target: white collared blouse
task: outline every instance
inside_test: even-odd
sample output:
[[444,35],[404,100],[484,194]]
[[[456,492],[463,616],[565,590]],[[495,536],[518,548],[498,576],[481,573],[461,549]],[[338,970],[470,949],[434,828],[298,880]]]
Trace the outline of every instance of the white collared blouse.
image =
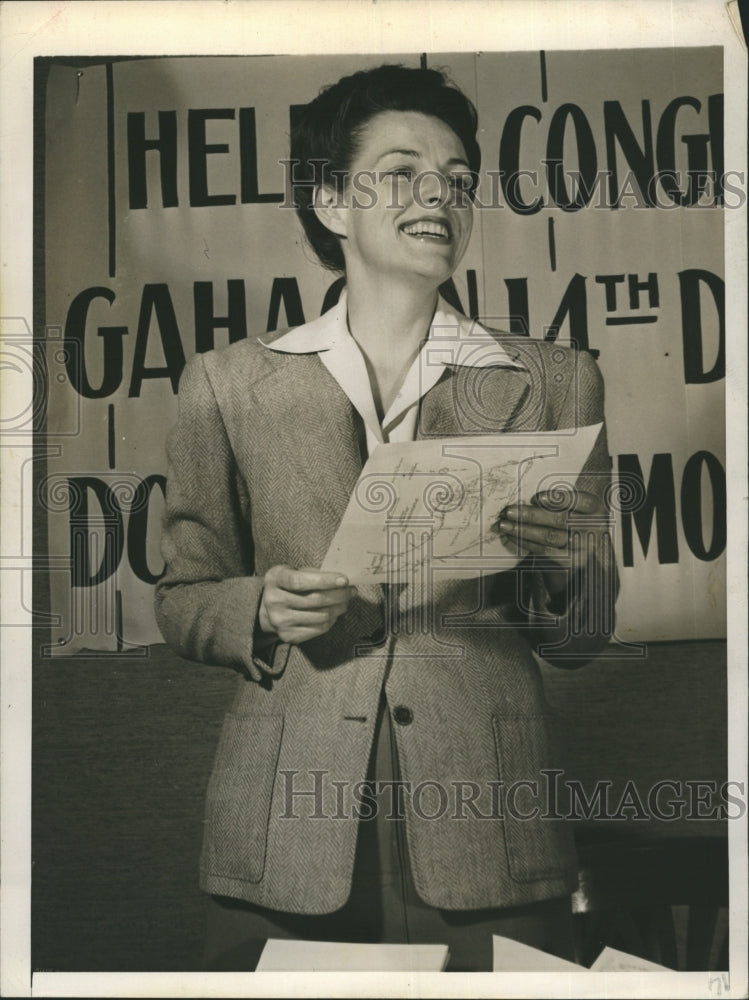
[[347,295],[344,289],[338,303],[318,319],[294,329],[272,341],[257,338],[268,350],[297,354],[318,354],[322,363],[339,385],[363,420],[368,455],[380,444],[413,441],[415,437],[419,400],[439,381],[447,364],[474,367],[509,367],[524,371],[524,366],[510,356],[483,326],[457,312],[440,296],[427,337],[381,423],[378,417],[364,355],[349,330],[347,318]]

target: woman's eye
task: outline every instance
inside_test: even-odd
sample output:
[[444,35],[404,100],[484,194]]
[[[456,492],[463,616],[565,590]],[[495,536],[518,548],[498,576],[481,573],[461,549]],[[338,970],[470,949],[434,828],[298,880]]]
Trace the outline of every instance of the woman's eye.
[[412,179],[413,175],[413,170],[409,167],[400,167],[393,170],[389,171],[389,176],[402,177],[408,179]]

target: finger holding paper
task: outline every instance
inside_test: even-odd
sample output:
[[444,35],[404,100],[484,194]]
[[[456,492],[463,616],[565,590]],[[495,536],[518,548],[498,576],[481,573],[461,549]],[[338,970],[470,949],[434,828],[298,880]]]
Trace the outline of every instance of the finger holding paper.
[[598,537],[608,532],[607,511],[600,497],[588,492],[571,489],[535,494],[529,504],[516,504],[506,507],[500,514],[497,525],[497,532],[504,542],[513,551],[541,556],[558,563],[566,560],[570,554],[570,543],[573,548],[579,544],[579,534],[574,531],[576,523],[584,516],[586,535],[592,531]]
[[295,569],[286,565],[273,566],[265,575],[263,592],[258,615],[260,628],[264,633],[277,635],[283,642],[297,644],[326,633],[345,612],[356,589],[349,586],[347,578],[342,574],[309,568]]

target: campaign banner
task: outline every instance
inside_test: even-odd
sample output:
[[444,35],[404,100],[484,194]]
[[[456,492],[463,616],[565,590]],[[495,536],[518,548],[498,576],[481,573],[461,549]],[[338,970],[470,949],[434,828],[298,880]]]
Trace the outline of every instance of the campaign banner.
[[180,372],[192,354],[314,319],[338,299],[343,280],[320,266],[305,243],[289,194],[289,130],[294,113],[323,87],[348,73],[388,61],[444,69],[478,107],[482,166],[471,246],[445,293],[465,314],[495,327],[593,352],[604,376],[606,417],[614,477],[611,499],[621,592],[617,607],[617,637],[624,642],[723,637],[726,617],[725,342],[723,259],[724,213],[744,204],[740,180],[723,162],[722,49],[675,49],[316,56],[122,58],[50,61],[44,94],[45,339],[47,380],[46,471],[39,495],[47,510],[52,653],[135,650],[162,640],[153,617],[153,589],[164,570],[159,543],[165,484],[165,441],[174,421]]

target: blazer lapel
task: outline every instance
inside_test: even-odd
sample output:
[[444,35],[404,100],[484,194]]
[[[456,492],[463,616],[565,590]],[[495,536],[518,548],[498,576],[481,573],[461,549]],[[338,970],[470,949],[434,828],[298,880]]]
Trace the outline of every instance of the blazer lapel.
[[506,368],[477,368],[457,366],[446,369],[444,376],[422,400],[417,437],[446,437],[498,433],[512,431],[534,431],[542,428],[544,417],[543,399],[539,394],[529,371]]
[[348,399],[315,354],[293,357],[293,378],[287,365],[262,383],[262,392],[257,392],[269,423],[262,439],[273,443],[276,490],[272,502],[280,507],[284,505],[285,493],[298,490],[298,480],[304,480],[305,510],[315,512],[312,523],[304,510],[297,511],[293,519],[296,530],[307,538],[310,546],[309,557],[321,561],[343,516],[362,467],[359,419]]

